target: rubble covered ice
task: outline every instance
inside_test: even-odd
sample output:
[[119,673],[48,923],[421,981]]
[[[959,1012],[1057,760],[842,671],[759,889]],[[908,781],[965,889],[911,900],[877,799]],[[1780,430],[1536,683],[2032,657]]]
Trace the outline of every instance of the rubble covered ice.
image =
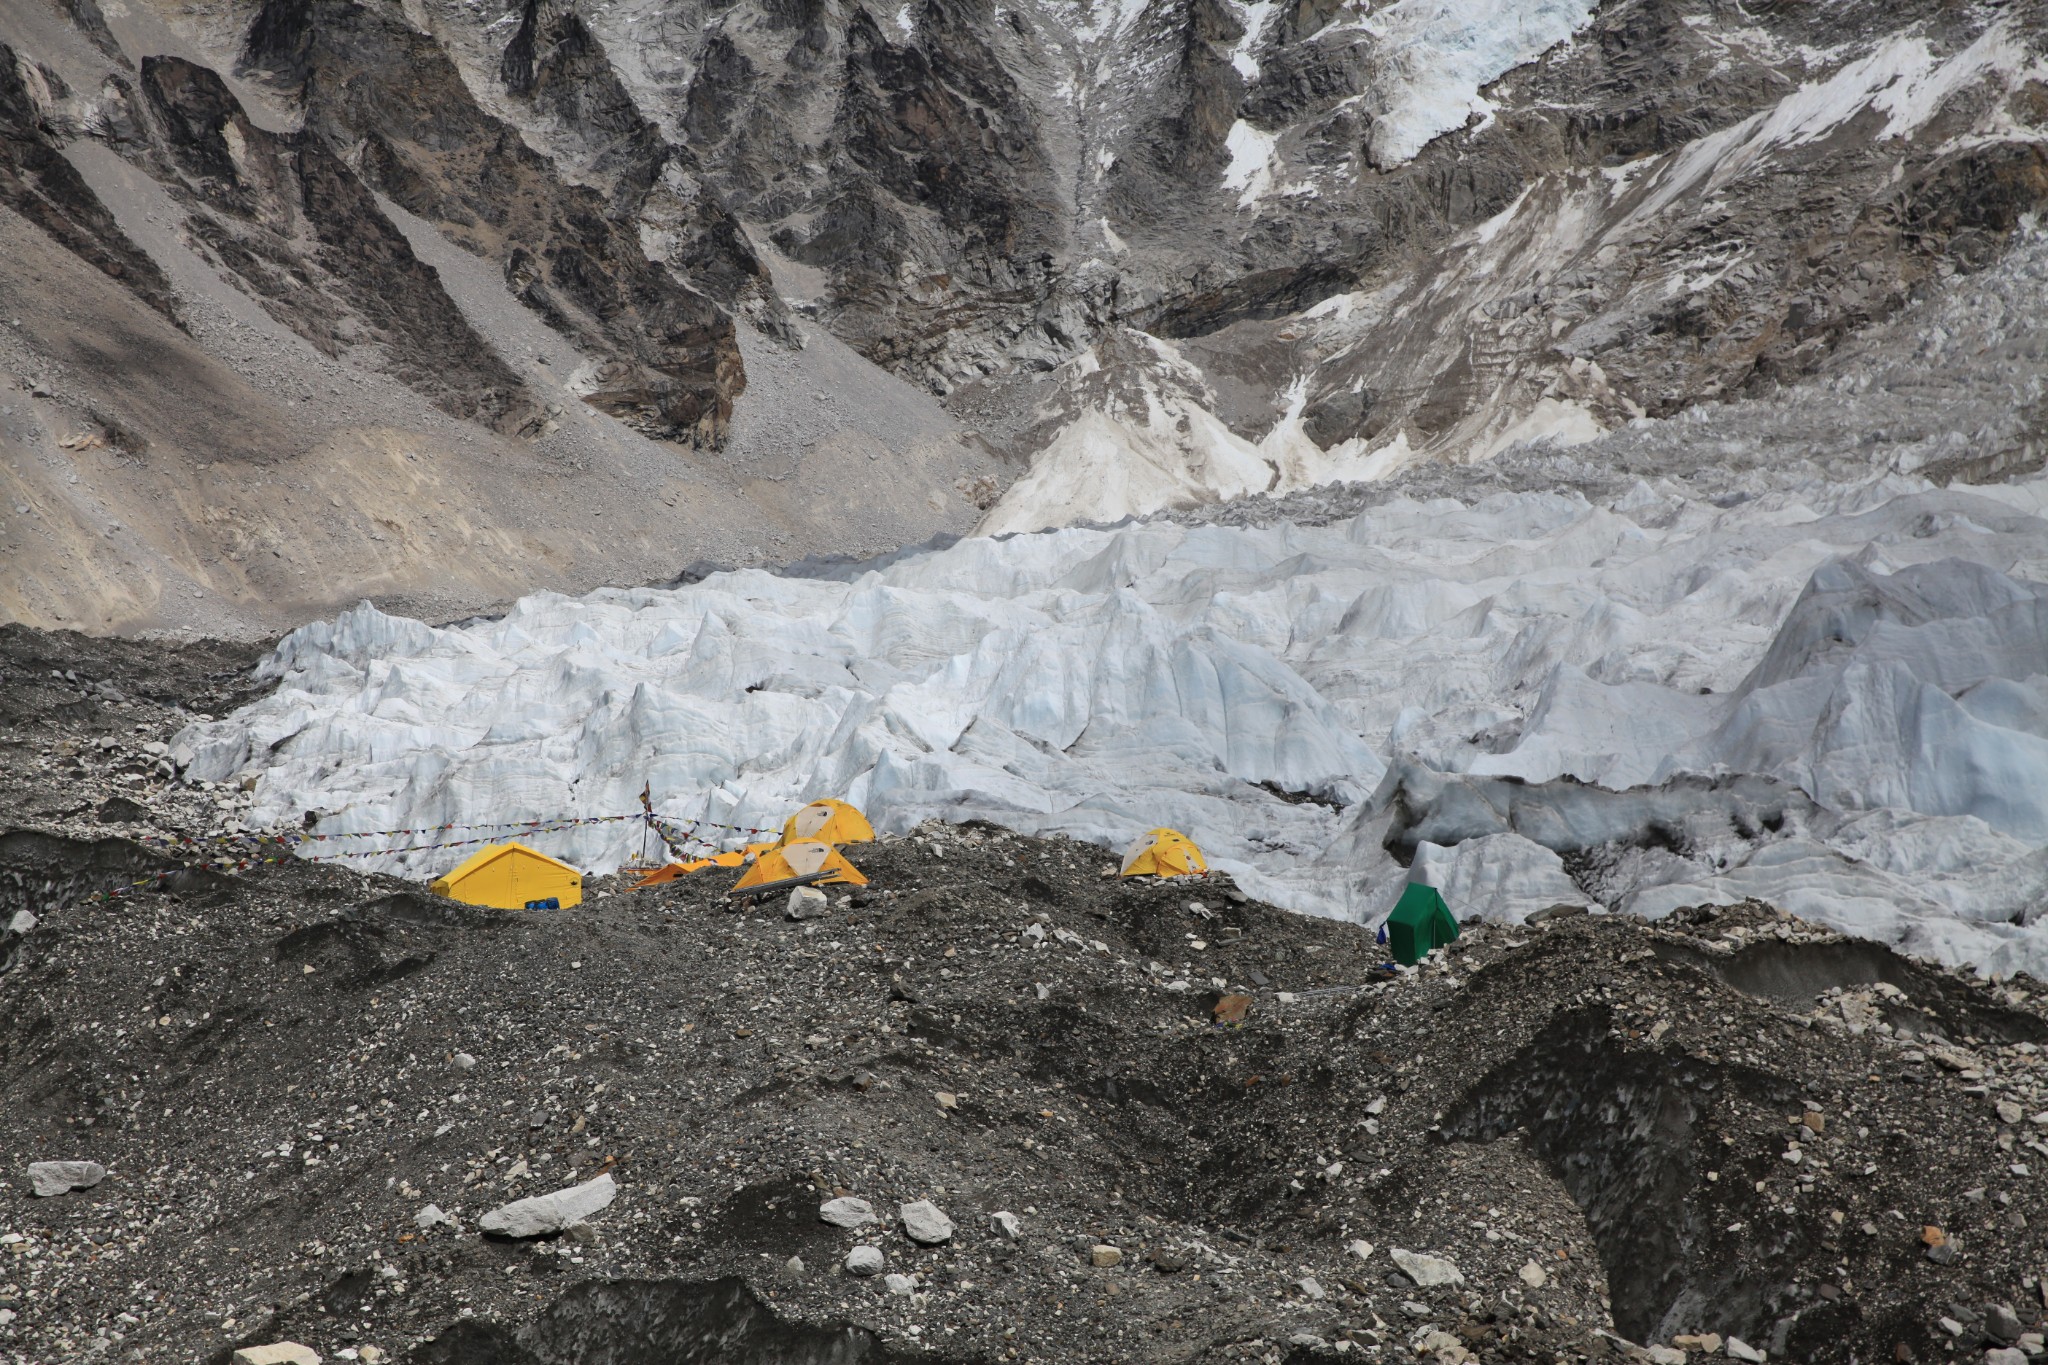
[[[1420,851],[1457,914],[1515,921],[1559,903],[1661,914],[1680,904],[1758,897],[1842,929],[1987,969],[2048,971],[2048,937],[2028,921],[2048,887],[2048,481],[1970,490],[1892,479],[1704,500],[1662,481],[1596,503],[1572,492],[1499,493],[1475,502],[1393,500],[1332,526],[1193,527],[1161,522],[962,542],[837,579],[732,571],[687,586],[527,596],[502,617],[436,628],[363,607],[291,633],[262,666],[280,685],[260,703],[181,734],[174,753],[194,778],[260,775],[251,822],[297,828],[314,811],[319,834],[631,812],[645,783],[666,816],[769,828],[810,798],[840,795],[898,834],[936,815],[1122,844],[1158,825],[1183,829],[1250,891],[1301,911],[1368,919],[1390,908]],[[639,850],[643,831],[620,821],[534,834],[547,851],[602,872]],[[461,851],[426,849],[356,863],[423,879],[445,872]]]

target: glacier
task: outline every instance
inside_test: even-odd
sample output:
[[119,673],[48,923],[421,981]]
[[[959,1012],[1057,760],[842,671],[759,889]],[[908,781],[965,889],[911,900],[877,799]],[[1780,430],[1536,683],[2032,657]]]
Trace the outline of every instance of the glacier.
[[[1840,929],[1992,973],[2048,967],[2048,481],[1972,489],[1894,476],[1710,500],[1663,479],[1597,502],[1575,491],[1503,492],[1469,501],[1396,497],[1333,525],[1189,526],[1165,520],[964,541],[822,576],[733,570],[688,585],[526,596],[502,616],[436,627],[363,606],[286,635],[261,667],[277,688],[239,713],[188,727],[175,747],[190,779],[257,778],[254,823],[294,829],[312,812],[321,834],[632,812],[644,783],[670,818],[764,828],[819,795],[854,801],[887,833],[969,817],[1116,846],[1157,825],[1182,828],[1249,891],[1305,912],[1369,921],[1387,909],[1420,859],[1460,915],[1514,922],[1559,902],[1655,916],[1687,904],[1756,896]],[[641,830],[626,821],[543,832],[534,841],[594,872],[617,868],[640,848]],[[363,862],[424,880],[445,871],[462,850],[417,848]]]

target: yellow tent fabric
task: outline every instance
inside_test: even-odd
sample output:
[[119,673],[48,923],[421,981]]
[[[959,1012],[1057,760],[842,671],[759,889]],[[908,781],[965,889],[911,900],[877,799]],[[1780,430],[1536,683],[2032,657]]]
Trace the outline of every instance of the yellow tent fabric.
[[1206,862],[1197,846],[1184,834],[1168,828],[1157,828],[1139,837],[1127,849],[1120,874],[1125,877],[1146,876],[1169,877],[1206,874]]
[[818,840],[797,840],[762,853],[733,888],[734,892],[827,870],[834,874],[821,880],[827,883],[867,884],[867,878],[855,868],[831,845]]
[[871,841],[875,836],[871,825],[862,812],[850,804],[834,799],[822,799],[805,805],[785,823],[782,840],[785,844],[801,840],[814,840],[834,845]]
[[569,865],[515,841],[484,848],[431,885],[433,891],[464,903],[502,909],[521,909],[533,903],[553,899],[561,909],[579,905],[582,899],[582,874]]
[[634,890],[665,884],[682,876],[711,867],[735,868],[743,866],[749,858],[774,848],[775,843],[750,843],[743,849],[719,853],[709,857],[673,862],[650,872],[629,889]]

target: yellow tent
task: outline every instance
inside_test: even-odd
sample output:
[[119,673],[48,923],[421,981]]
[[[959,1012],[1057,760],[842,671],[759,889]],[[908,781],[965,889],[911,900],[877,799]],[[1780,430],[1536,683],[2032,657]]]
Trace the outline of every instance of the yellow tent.
[[1130,845],[1126,852],[1120,874],[1125,877],[1146,876],[1169,877],[1206,874],[1206,863],[1199,849],[1187,836],[1175,830],[1160,827],[1142,835]]
[[820,872],[829,872],[833,875],[819,879],[827,883],[867,884],[867,879],[831,845],[817,840],[796,840],[761,854],[732,890],[739,892]]
[[862,812],[850,804],[833,799],[821,799],[804,806],[789,819],[784,826],[782,840],[785,844],[800,840],[814,840],[834,845],[870,841],[874,838],[874,830]]
[[552,901],[556,904],[544,908],[568,908],[580,904],[582,897],[582,876],[575,868],[515,841],[486,847],[432,884],[432,891],[465,903],[501,909],[538,908],[538,903]]
[[662,885],[681,877],[710,867],[736,868],[744,865],[748,859],[777,846],[772,843],[747,844],[744,849],[734,850],[705,857],[673,862],[649,872],[629,889],[636,890],[651,886]]

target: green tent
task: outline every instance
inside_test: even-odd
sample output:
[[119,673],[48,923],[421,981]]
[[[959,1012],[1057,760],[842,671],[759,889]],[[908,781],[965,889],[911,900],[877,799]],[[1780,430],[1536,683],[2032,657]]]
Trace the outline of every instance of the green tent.
[[1411,881],[1386,922],[1388,943],[1395,961],[1403,965],[1413,965],[1434,949],[1459,938],[1459,926],[1437,888]]

